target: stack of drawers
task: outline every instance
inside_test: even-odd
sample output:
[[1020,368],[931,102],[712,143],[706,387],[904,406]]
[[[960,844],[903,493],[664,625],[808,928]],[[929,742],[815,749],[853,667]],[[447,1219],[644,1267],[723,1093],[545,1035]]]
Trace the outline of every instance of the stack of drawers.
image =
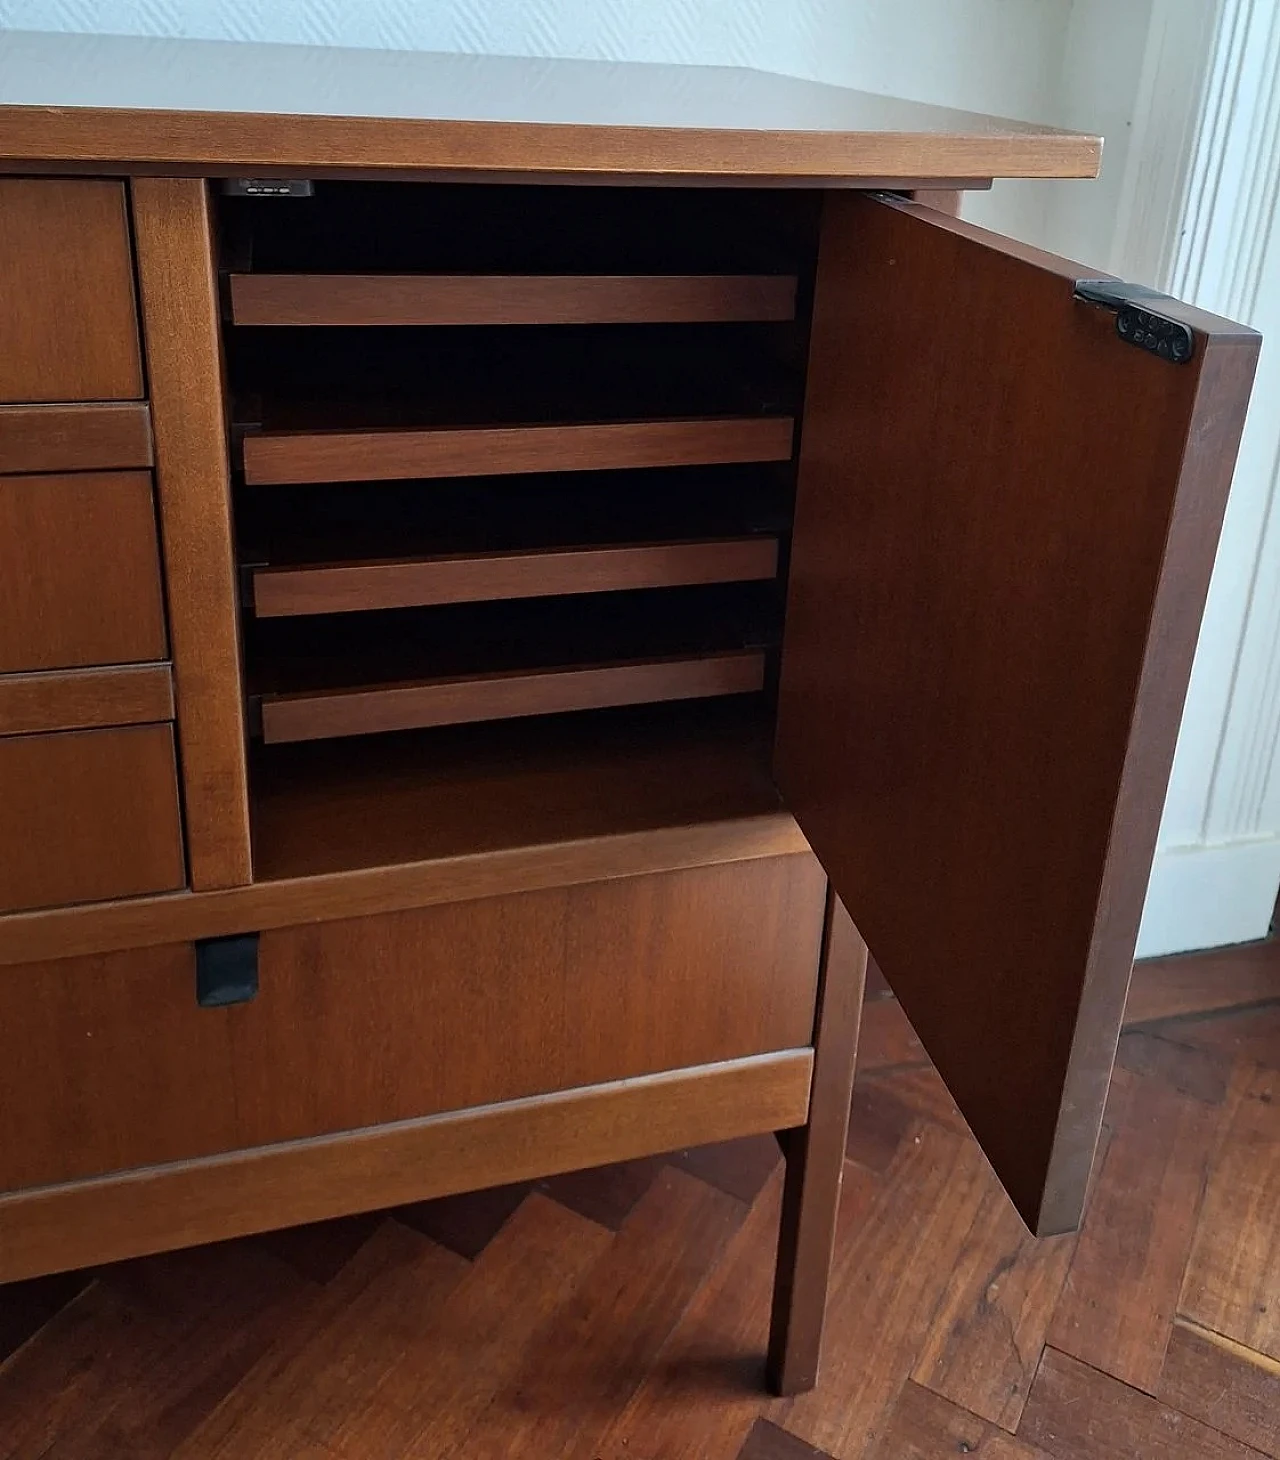
[[176,889],[185,882],[162,575],[153,492],[150,425],[140,346],[125,186],[118,182],[74,179],[0,180],[0,531],[0,913]]

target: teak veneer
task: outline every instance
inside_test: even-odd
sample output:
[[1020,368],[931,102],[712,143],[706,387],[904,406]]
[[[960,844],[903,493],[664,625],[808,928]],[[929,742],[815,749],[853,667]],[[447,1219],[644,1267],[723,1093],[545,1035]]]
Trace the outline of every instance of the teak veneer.
[[0,473],[62,472],[148,468],[153,464],[149,414],[146,404],[138,403],[50,404],[0,407]]
[[252,573],[253,612],[259,617],[291,616],[506,599],[772,579],[778,572],[778,539],[762,536],[754,538],[486,553],[262,568]]
[[534,473],[786,461],[791,456],[795,422],[789,417],[730,418],[435,429],[301,430],[254,432],[243,440],[243,474],[248,485],[489,475],[493,473]]
[[1259,342],[1251,331],[1072,266],[959,221],[962,190],[999,177],[1093,176],[1098,139],[750,72],[13,34],[0,61],[0,930],[0,1019],[12,1047],[0,1070],[0,1282],[771,1129],[787,1156],[768,1373],[779,1393],[815,1383],[869,947],[1029,1227],[1046,1234],[1077,1223],[1096,1143],[1174,737]]
[[788,275],[519,276],[447,275],[246,275],[233,275],[229,281],[232,320],[239,325],[278,326],[416,326],[692,323],[791,320],[795,314],[796,278]]

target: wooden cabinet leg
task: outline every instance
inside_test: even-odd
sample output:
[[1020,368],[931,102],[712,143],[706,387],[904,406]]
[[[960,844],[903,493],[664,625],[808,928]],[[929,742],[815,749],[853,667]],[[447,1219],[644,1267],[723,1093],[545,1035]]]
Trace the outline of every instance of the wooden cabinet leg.
[[785,1143],[786,1172],[767,1364],[769,1386],[781,1396],[810,1390],[816,1381],[839,1202],[867,962],[867,948],[842,904],[829,892],[809,1119],[806,1127],[790,1132]]

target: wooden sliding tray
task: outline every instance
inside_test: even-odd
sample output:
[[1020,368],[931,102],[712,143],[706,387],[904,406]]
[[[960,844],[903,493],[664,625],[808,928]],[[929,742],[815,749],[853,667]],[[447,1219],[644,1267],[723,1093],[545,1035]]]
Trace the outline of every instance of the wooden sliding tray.
[[229,287],[233,324],[253,326],[451,326],[788,321],[795,317],[796,278],[792,275],[543,275],[285,274],[232,274]]
[[262,733],[266,743],[316,739],[682,699],[702,698],[759,691],[764,685],[766,654],[761,650],[747,650],[645,660],[435,678],[414,682],[264,695],[261,701]]
[[543,550],[440,555],[368,561],[336,562],[257,568],[251,574],[253,606],[258,617],[291,616],[583,593],[773,579],[778,571],[778,540],[761,536],[722,540],[598,546]]
[[249,485],[439,477],[783,461],[791,457],[795,421],[789,416],[650,420],[573,424],[341,430],[268,430],[246,434],[243,444],[244,480]]

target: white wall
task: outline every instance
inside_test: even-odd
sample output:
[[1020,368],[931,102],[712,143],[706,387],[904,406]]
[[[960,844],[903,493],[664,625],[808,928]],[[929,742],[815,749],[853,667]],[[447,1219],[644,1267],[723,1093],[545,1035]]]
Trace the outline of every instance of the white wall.
[[[51,0],[0,0],[0,30],[57,30],[347,46],[732,65],[778,71],[868,90],[1033,120],[1056,120],[1062,53],[1073,7],[1069,0],[750,0],[434,0]],[[1039,237],[1046,206],[1045,186],[1012,184],[977,204],[973,215],[1028,238]]]
[[[1252,324],[1264,333],[1264,347],[1204,621],[1143,924],[1141,949],[1157,953],[1264,936],[1280,880],[1280,621],[1280,415],[1275,408],[1280,378],[1280,232],[1273,227],[1280,195],[1280,32],[1273,0],[1215,0],[1216,30],[1203,47],[1208,77],[1203,113],[1191,155],[1186,208],[1165,268],[1170,289],[1208,308]],[[1160,5],[1195,5],[1200,0],[1159,0]]]
[[1034,102],[1051,94],[1056,58],[1070,15],[1070,0],[932,0],[801,0],[785,6],[763,0],[546,0],[462,0],[362,0],[350,5],[337,0],[0,0],[0,29],[58,30],[330,45],[752,66],[973,107],[1001,94]]
[[[1268,215],[1244,206],[1222,225],[1214,221],[1223,183],[1210,146],[1197,183],[1204,204],[1189,244],[1183,236],[1181,207],[1201,117],[1194,103],[1209,72],[1221,73],[1204,129],[1231,129],[1224,109],[1243,92],[1263,120],[1280,127],[1280,106],[1265,107],[1275,85],[1277,29],[1265,27],[1273,0],[790,0],[437,0],[0,0],[0,29],[62,30],[332,45],[737,65],[773,70],[872,91],[1101,132],[1107,137],[1101,180],[1095,183],[1008,181],[966,200],[966,216],[1098,268],[1177,289],[1207,306],[1280,329],[1280,304],[1258,283],[1264,261],[1270,278],[1280,279],[1280,239],[1260,253],[1249,241]],[[1280,776],[1275,773],[1275,742],[1280,736],[1280,572],[1268,571],[1263,536],[1280,537],[1274,506],[1280,423],[1255,410],[1233,498],[1197,661],[1140,946],[1152,953],[1262,936],[1280,872]],[[1238,172],[1270,157],[1250,126],[1236,146],[1227,190],[1243,188]],[[1232,49],[1210,58],[1215,16],[1227,11]],[[1265,357],[1259,397],[1274,401],[1280,363]],[[1242,254],[1254,260],[1242,284],[1236,260]],[[1219,151],[1231,151],[1231,137],[1215,134]]]

